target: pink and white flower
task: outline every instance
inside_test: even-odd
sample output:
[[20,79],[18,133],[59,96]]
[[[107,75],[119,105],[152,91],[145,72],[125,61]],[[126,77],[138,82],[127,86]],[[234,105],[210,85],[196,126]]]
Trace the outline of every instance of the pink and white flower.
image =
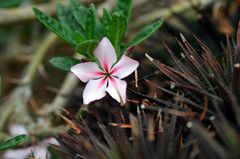
[[[50,157],[51,156],[47,149],[49,145],[53,145],[60,146],[60,145],[56,139],[52,137],[45,139],[37,144],[25,148],[13,149],[9,149],[3,153],[3,159],[25,159],[32,154],[34,154],[34,157],[37,159],[46,159],[46,156]],[[15,136],[23,134],[29,134],[25,126],[18,124],[10,124],[8,127],[10,135]]]
[[106,94],[106,92],[112,97],[119,102],[126,103],[126,90],[127,84],[125,80],[120,80],[128,76],[135,70],[136,70],[139,64],[136,60],[132,60],[132,59],[124,55],[117,61],[117,57],[114,48],[108,38],[104,37],[101,41],[96,49],[94,50],[94,54],[98,62],[98,63],[94,62],[90,62],[82,63],[75,65],[70,70],[83,82],[87,83],[83,93],[83,104],[87,104],[95,100],[102,99]]

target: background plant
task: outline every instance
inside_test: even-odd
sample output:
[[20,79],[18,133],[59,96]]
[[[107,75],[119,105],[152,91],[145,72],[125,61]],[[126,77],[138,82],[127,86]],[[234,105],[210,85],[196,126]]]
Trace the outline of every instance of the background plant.
[[[78,1],[71,0],[71,8],[67,8],[61,5],[58,5],[57,10],[58,17],[60,22],[56,21],[39,10],[35,8],[33,10],[38,18],[46,27],[57,35],[66,42],[74,47],[75,47],[75,51],[83,55],[91,61],[95,61],[95,57],[93,56],[93,52],[99,42],[99,40],[105,36],[109,38],[110,41],[113,45],[116,51],[118,59],[121,57],[128,47],[137,45],[147,38],[157,30],[163,23],[163,18],[154,23],[146,27],[141,31],[129,42],[127,44],[123,43],[124,38],[129,20],[131,15],[131,8],[132,2],[131,0],[117,1],[117,3],[113,14],[111,15],[105,8],[103,11],[103,17],[99,20],[96,16],[96,11],[95,7],[92,3],[88,8],[77,2]],[[68,70],[70,69],[70,67],[80,62],[69,58],[58,57],[52,59],[51,62],[53,65],[61,69]]]
[[[78,117],[80,113],[90,128],[105,146],[109,147],[104,140],[95,118],[97,115],[98,123],[103,123],[107,131],[112,135],[112,129],[123,130],[132,145],[130,120],[128,114],[132,114],[131,121],[136,117],[137,105],[145,121],[152,123],[150,118],[162,118],[157,124],[165,126],[159,129],[160,135],[174,133],[174,142],[165,141],[166,137],[161,141],[166,146],[161,146],[161,153],[178,156],[180,149],[183,156],[199,157],[206,158],[206,150],[216,153],[216,147],[213,152],[212,148],[205,147],[203,152],[203,145],[220,145],[220,154],[224,155],[229,153],[236,154],[234,149],[238,146],[232,141],[239,141],[235,134],[239,134],[236,125],[235,115],[227,112],[227,106],[217,98],[223,96],[218,91],[214,91],[217,87],[214,82],[210,81],[214,88],[208,88],[209,77],[203,79],[197,71],[193,74],[202,80],[201,91],[210,91],[207,95],[183,88],[177,85],[161,73],[143,53],[147,52],[149,56],[159,60],[161,64],[176,69],[179,62],[188,63],[182,49],[175,39],[181,32],[198,54],[202,57],[202,49],[193,34],[201,40],[211,51],[222,67],[221,57],[225,57],[225,50],[223,46],[227,46],[227,34],[230,42],[235,41],[235,35],[239,17],[239,2],[234,0],[193,0],[187,1],[181,0],[161,1],[149,0],[133,1],[131,19],[129,23],[122,43],[127,44],[145,26],[164,16],[165,21],[164,25],[142,43],[136,47],[132,56],[142,62],[138,72],[138,82],[131,82],[131,76],[128,80],[130,87],[128,94],[127,110],[116,109],[120,106],[108,99],[93,103],[87,108],[82,104],[81,93],[83,86],[70,75],[57,70],[49,64],[49,58],[58,56],[64,60],[66,57],[70,59],[80,59],[75,53],[75,48],[51,34],[37,19],[32,10],[33,6],[51,17],[57,17],[56,4],[60,3],[68,9],[70,5],[68,0],[51,1],[45,0],[23,0],[13,4],[13,0],[8,0],[8,8],[1,8],[0,17],[0,53],[1,94],[0,105],[0,137],[1,143],[9,138],[8,126],[12,123],[23,124],[30,133],[28,143],[14,147],[18,150],[39,143],[46,138],[58,134],[66,129],[65,125],[60,118],[59,113],[63,107]],[[109,1],[87,0],[80,1],[85,5],[92,3],[96,4],[96,14],[101,18],[103,6],[113,14],[115,5]],[[227,120],[226,124],[213,115],[216,105],[220,106],[223,116]],[[175,63],[162,43],[162,39],[166,43],[179,60]],[[168,128],[170,118],[175,115],[179,116],[173,130]],[[60,158],[67,158],[60,151],[51,148],[52,156]],[[193,130],[196,125],[201,126],[208,135],[202,133],[195,135]],[[75,134],[70,138],[74,139],[74,143],[70,142],[73,150],[82,142],[75,142],[79,136]],[[225,80],[223,85],[229,90],[232,81],[226,77],[220,77]],[[140,120],[139,125],[144,124],[144,136],[146,131],[152,124],[146,124]],[[203,135],[212,144],[204,144],[199,141],[206,141],[199,138]],[[178,105],[178,111],[172,111],[173,103]],[[218,104],[212,104],[213,99],[208,96],[216,98]],[[206,101],[208,101],[208,111],[204,111]],[[215,117],[217,125],[213,127],[209,122],[213,123]],[[84,154],[82,150],[76,152],[68,154]],[[234,51],[235,44],[231,44],[229,48]],[[121,111],[125,114],[124,119],[122,114],[114,116]],[[143,109],[150,105],[153,110]],[[177,153],[168,152],[164,149],[173,150]],[[187,102],[175,102],[183,99]],[[234,130],[233,136],[228,130]],[[185,81],[193,87],[197,86]],[[189,127],[184,126],[190,121]],[[163,101],[165,104],[155,104]],[[65,120],[71,125],[71,120]],[[0,151],[1,156],[6,152]],[[204,75],[210,72],[205,70]],[[163,107],[168,104],[172,107]],[[144,149],[147,143],[143,142]],[[223,136],[230,133],[229,137]],[[161,109],[155,107],[160,105]],[[64,133],[65,137],[70,135]],[[205,63],[203,68],[207,68]],[[176,145],[171,147],[166,145]],[[134,87],[137,83],[138,88]],[[162,112],[159,116],[158,111]]]

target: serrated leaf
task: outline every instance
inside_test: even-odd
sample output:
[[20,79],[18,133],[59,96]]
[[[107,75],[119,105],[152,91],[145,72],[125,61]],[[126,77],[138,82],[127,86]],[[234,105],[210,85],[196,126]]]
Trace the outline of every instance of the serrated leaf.
[[33,11],[39,20],[41,22],[50,30],[66,42],[73,46],[77,44],[76,39],[75,41],[75,36],[74,32],[73,32],[67,27],[57,21],[49,16],[45,14],[41,11],[35,8],[33,8]]
[[103,23],[98,19],[96,21],[96,31],[97,29],[96,34],[96,38],[95,39],[99,40],[103,39],[101,38],[105,36]]
[[19,135],[15,137],[11,138],[7,140],[2,143],[0,143],[0,150],[5,150],[11,148],[12,148],[27,141],[28,139],[27,135],[22,134],[24,135]]
[[96,10],[94,5],[92,3],[89,8],[87,13],[87,17],[85,27],[85,31],[87,35],[86,34],[87,39],[94,39],[96,36]]
[[77,59],[75,59],[68,57],[58,56],[60,57],[54,57],[50,59],[50,63],[55,67],[64,71],[70,71],[71,67],[79,63],[81,63],[81,61]]
[[89,60],[94,61],[95,59],[94,55],[93,54],[94,51],[98,44],[98,41],[91,39],[93,40],[87,40],[83,42],[78,45],[77,46],[75,50],[77,50],[75,51],[89,58]]
[[129,42],[126,47],[127,49],[130,46],[135,46],[139,44],[143,41],[149,37],[157,30],[161,27],[164,21],[164,20],[162,17],[161,19],[148,26],[144,28]]
[[109,11],[104,8],[103,11],[103,16],[102,21],[104,28],[105,35],[107,35],[107,31],[109,30],[109,24],[112,18],[109,12]]
[[131,14],[132,0],[118,0],[117,3],[116,7],[115,12],[121,13],[122,15],[126,17],[127,21],[128,22],[130,18]]
[[75,18],[73,14],[73,11],[71,9],[64,6],[60,4],[58,4],[57,7],[57,13],[59,21],[67,27],[69,27],[73,32],[75,31],[79,31],[80,33],[84,33],[84,30],[83,29],[79,24]]
[[66,24],[67,24],[67,16],[68,16],[70,11],[72,11],[70,9],[66,7],[61,4],[57,4],[57,5],[56,9],[58,18],[61,23]]
[[83,42],[86,38],[77,31],[75,31],[75,40],[79,43]]
[[111,16],[109,12],[109,11],[104,8],[103,11],[103,20],[102,18],[104,26],[107,26],[108,24],[111,20]]
[[70,0],[70,4],[73,9],[75,9],[79,7],[79,6],[83,6],[82,5],[79,1],[75,0]]
[[109,39],[114,47],[119,57],[119,49],[121,42],[124,37],[126,30],[127,24],[126,19],[123,15],[119,14],[114,14],[106,29],[106,34]]
[[79,6],[74,8],[74,9],[73,13],[74,17],[78,23],[83,29],[84,30],[85,30],[85,26],[86,22],[88,9],[84,6],[80,4],[79,5]]

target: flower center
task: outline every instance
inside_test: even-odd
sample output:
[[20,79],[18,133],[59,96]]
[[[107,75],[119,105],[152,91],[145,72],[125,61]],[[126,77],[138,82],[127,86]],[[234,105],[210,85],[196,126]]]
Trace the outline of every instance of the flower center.
[[109,77],[111,76],[111,73],[107,71],[105,74],[108,78]]

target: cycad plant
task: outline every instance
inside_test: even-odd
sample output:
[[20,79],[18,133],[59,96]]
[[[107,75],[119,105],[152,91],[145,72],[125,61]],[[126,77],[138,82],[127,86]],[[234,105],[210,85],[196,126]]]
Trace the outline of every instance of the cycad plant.
[[[61,145],[61,149],[69,155],[69,158],[106,159],[158,158],[238,158],[240,142],[239,134],[240,128],[239,106],[240,100],[240,77],[240,30],[239,28],[236,44],[231,44],[229,41],[222,54],[212,53],[208,47],[196,37],[194,48],[181,34],[181,40],[175,41],[181,46],[182,50],[181,57],[177,57],[178,53],[172,52],[166,43],[165,46],[175,62],[174,66],[168,66],[146,54],[146,56],[162,73],[168,77],[168,80],[160,82],[171,86],[170,89],[147,80],[145,82],[158,89],[161,93],[165,95],[164,99],[144,94],[134,88],[128,88],[129,92],[135,100],[131,100],[129,106],[122,106],[111,98],[107,98],[106,102],[101,102],[99,107],[93,107],[89,106],[88,111],[81,110],[76,117],[65,110],[62,117],[70,126],[70,130],[64,134],[60,134],[56,137]],[[93,5],[88,8],[72,1],[71,10],[59,5],[58,12],[60,23],[36,9],[33,10],[40,21],[53,32],[75,48],[77,52],[83,55],[90,61],[96,60],[92,53],[100,39],[104,36],[108,37],[113,46],[116,51],[118,59],[124,54],[126,49],[130,47],[138,44],[147,38],[160,27],[163,21],[162,19],[145,28],[137,34],[133,40],[126,44],[123,41],[131,11],[130,12],[131,1],[126,0],[122,1],[117,1],[117,6],[112,16],[108,11],[104,10],[103,17],[100,21],[96,18],[95,9]],[[56,57],[51,60],[52,64],[58,68],[68,71],[74,64],[81,62],[75,59],[63,57]]]
[[63,119],[68,122],[71,128],[69,132],[65,134],[61,134],[57,137],[62,146],[62,149],[73,158],[87,158],[91,159],[100,158],[118,159],[123,158],[186,158],[239,158],[239,153],[240,139],[239,135],[240,131],[240,104],[239,96],[240,54],[239,50],[240,44],[240,27],[237,32],[237,38],[236,43],[232,44],[229,41],[222,54],[216,58],[208,47],[196,37],[195,38],[198,45],[195,49],[181,34],[181,41],[177,40],[178,44],[182,47],[183,52],[181,57],[177,57],[165,43],[166,48],[175,62],[175,66],[168,66],[146,54],[147,58],[165,75],[170,79],[165,81],[172,87],[165,88],[151,81],[145,80],[148,84],[153,86],[169,96],[163,100],[159,98],[149,96],[129,88],[129,90],[139,102],[135,107],[135,111],[121,107],[111,102],[101,108],[90,109],[87,113],[83,113],[77,118],[67,112],[63,112]]

